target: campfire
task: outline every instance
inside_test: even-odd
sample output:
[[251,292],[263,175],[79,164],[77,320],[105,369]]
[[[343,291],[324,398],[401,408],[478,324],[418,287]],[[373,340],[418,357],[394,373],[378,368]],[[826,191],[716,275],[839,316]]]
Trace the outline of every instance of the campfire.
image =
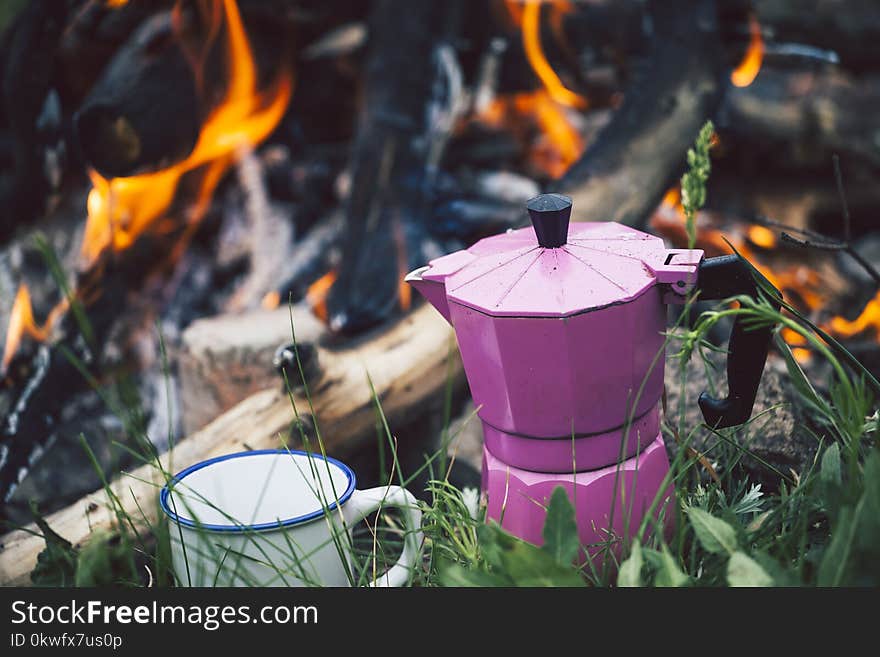
[[[164,450],[194,433],[206,444],[255,447],[281,434],[296,441],[283,378],[297,396],[308,383],[324,416],[296,421],[340,427],[336,447],[346,455],[375,449],[370,400],[351,392],[367,382],[359,363],[369,359],[377,396],[393,410],[394,433],[415,459],[442,434],[436,399],[447,385],[455,411],[464,407],[467,390],[446,328],[425,329],[430,311],[403,280],[408,271],[487,236],[528,225],[524,202],[544,191],[572,196],[577,219],[620,222],[663,237],[669,247],[744,255],[807,319],[850,348],[873,369],[880,366],[880,293],[876,276],[880,253],[875,223],[879,166],[873,109],[880,98],[880,65],[870,30],[853,21],[820,29],[791,3],[604,0],[494,0],[440,3],[213,0],[83,1],[34,4],[9,21],[3,47],[2,198],[6,216],[0,220],[0,520],[29,523],[32,498],[46,514],[64,508],[100,486],[85,440],[106,477],[136,465],[132,452]],[[707,205],[696,216],[696,244],[689,245],[679,184],[689,145],[708,118],[716,125]],[[807,372],[819,361],[801,335],[786,328],[780,334]],[[252,429],[257,437],[233,439],[227,428]]]

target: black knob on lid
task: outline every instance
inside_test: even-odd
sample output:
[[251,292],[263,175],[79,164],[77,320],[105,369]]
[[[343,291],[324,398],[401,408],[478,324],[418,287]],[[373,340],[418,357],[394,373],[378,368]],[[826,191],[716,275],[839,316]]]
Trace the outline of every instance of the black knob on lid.
[[527,201],[527,207],[539,244],[546,248],[556,248],[566,244],[572,204],[570,197],[559,194],[552,193],[537,196]]

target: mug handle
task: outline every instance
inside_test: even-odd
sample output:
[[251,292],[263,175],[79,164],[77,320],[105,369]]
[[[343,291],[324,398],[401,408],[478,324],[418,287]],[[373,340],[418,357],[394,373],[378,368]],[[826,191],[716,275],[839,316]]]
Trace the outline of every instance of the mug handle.
[[396,564],[369,585],[376,587],[400,587],[405,585],[409,579],[410,572],[416,567],[419,558],[423,536],[421,529],[422,513],[419,509],[417,500],[409,491],[399,486],[390,485],[386,487],[379,487],[363,490],[355,490],[350,498],[342,507],[343,516],[347,525],[353,525],[372,513],[386,507],[397,507],[402,511],[405,533],[403,550]]

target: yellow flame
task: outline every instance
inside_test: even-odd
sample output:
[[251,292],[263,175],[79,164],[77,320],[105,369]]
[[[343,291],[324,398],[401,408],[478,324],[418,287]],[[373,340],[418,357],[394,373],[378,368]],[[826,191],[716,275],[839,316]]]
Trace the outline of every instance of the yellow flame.
[[[251,50],[235,0],[211,0],[218,16],[221,10],[227,26],[227,47],[229,82],[223,100],[205,121],[193,151],[185,160],[160,171],[130,177],[107,179],[94,171],[88,172],[93,185],[87,200],[87,217],[81,253],[88,267],[108,248],[118,252],[126,250],[147,230],[174,230],[175,222],[161,221],[175,197],[181,176],[199,168],[201,174],[195,199],[181,237],[174,246],[170,255],[174,259],[185,249],[189,238],[208,208],[214,191],[225,173],[244,149],[252,147],[267,137],[282,118],[292,92],[292,78],[288,71],[283,71],[273,89],[263,93],[258,92],[256,70]],[[54,324],[66,311],[69,304],[65,299],[53,309],[42,327],[34,322],[28,288],[22,284],[17,294],[10,320],[0,373],[7,367],[25,335],[41,341],[47,340]],[[108,0],[108,6],[122,6],[127,0]]]
[[335,271],[329,271],[310,285],[307,291],[306,300],[313,311],[314,315],[326,323],[328,319],[328,312],[326,304],[326,300],[330,289],[336,280],[337,276]]
[[[541,0],[527,0],[521,12],[521,24],[524,49],[531,66],[552,99],[567,107],[579,109],[587,108],[587,100],[582,96],[570,90],[565,86],[548,61],[542,47],[540,36],[540,24]],[[566,3],[557,4],[561,11],[570,11],[571,7]]]
[[292,86],[289,74],[283,74],[270,94],[260,94],[256,87],[256,72],[252,54],[235,0],[222,0],[227,28],[227,47],[230,70],[230,80],[224,99],[205,121],[194,149],[186,159],[160,171],[129,177],[107,180],[94,171],[90,172],[93,187],[87,200],[88,216],[82,250],[86,263],[92,263],[107,247],[120,252],[130,247],[137,237],[150,228],[162,217],[174,199],[178,184],[183,175],[200,167],[206,167],[189,222],[196,225],[207,209],[214,190],[225,172],[234,162],[240,149],[251,147],[266,138],[281,119],[289,101]]
[[764,44],[761,32],[761,27],[756,17],[752,14],[749,19],[750,37],[750,41],[742,60],[736,68],[731,74],[731,81],[734,86],[741,87],[746,87],[750,85],[757,76],[761,68],[764,54]]
[[53,326],[67,308],[66,300],[57,305],[50,313],[42,326],[38,325],[34,319],[29,289],[26,284],[21,284],[18,290],[13,305],[8,325],[3,356],[0,362],[0,374],[5,371],[19,347],[23,336],[27,335],[36,340],[42,342],[48,340]]
[[770,249],[776,247],[777,239],[775,233],[765,226],[757,225],[752,225],[748,231],[748,238],[755,245],[765,249]]
[[278,291],[271,291],[265,295],[261,301],[261,304],[264,309],[271,310],[276,309],[280,304],[281,296]]
[[838,337],[849,338],[866,331],[870,329],[874,331],[876,336],[880,337],[880,290],[876,295],[865,307],[859,316],[855,319],[850,321],[838,316],[833,318],[829,324],[830,328]]

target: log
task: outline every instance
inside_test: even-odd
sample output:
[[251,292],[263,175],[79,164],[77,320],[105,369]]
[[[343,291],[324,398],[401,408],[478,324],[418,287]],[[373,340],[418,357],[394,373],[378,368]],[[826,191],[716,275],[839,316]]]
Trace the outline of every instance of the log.
[[63,30],[67,12],[66,4],[44,0],[38,0],[28,4],[15,20],[4,37],[0,76],[2,84],[2,113],[5,117],[11,141],[14,166],[11,176],[0,178],[0,204],[4,210],[0,215],[0,243],[5,242],[12,234],[17,224],[30,221],[43,211],[49,184],[43,171],[43,149],[46,143],[59,137],[57,129],[47,136],[39,125],[39,117],[46,101],[55,67],[53,52]]
[[[239,315],[228,314],[195,320],[183,333],[181,349],[177,357],[177,368],[180,379],[180,389],[183,430],[188,433],[196,431],[249,395],[277,384],[280,380],[273,367],[273,352],[281,345],[292,340],[288,306],[284,305],[274,310],[258,310]],[[322,325],[307,310],[296,308],[294,319],[298,341],[315,342],[323,331]]]
[[[123,260],[116,259],[111,252],[106,251],[87,269],[78,273],[73,293],[86,317],[82,325],[76,312],[66,311],[54,333],[53,342],[41,344],[30,354],[19,353],[14,356],[8,371],[0,379],[0,422],[0,507],[0,521],[5,520],[3,503],[9,500],[18,483],[43,452],[44,445],[49,441],[67,402],[77,393],[87,389],[90,384],[70,358],[69,353],[94,377],[98,374],[102,351],[115,324],[134,315],[127,301],[129,285],[134,289],[141,283],[148,270],[142,256]],[[155,253],[145,240],[142,245],[147,256]]]
[[[880,167],[880,144],[876,138],[878,127],[876,109],[880,101],[880,75],[873,74],[856,77],[842,69],[828,67],[818,70],[795,71],[765,67],[749,87],[731,88],[726,96],[721,115],[724,124],[735,137],[733,144],[745,140],[751,150],[764,150],[783,166],[803,167],[821,165],[826,168],[832,153],[837,153],[855,156],[873,167]],[[779,157],[779,144],[791,145],[789,157]]]
[[854,70],[877,69],[880,59],[877,44],[880,39],[880,5],[862,0],[752,0],[758,18],[762,25],[771,31],[773,40],[779,42],[796,42],[834,51],[843,65]]
[[385,321],[399,309],[398,292],[403,276],[420,262],[422,238],[427,208],[426,195],[429,160],[434,157],[429,109],[436,95],[435,85],[443,86],[436,61],[435,47],[443,38],[443,22],[460,3],[413,3],[400,0],[380,0],[374,4],[370,20],[370,52],[366,62],[364,103],[351,160],[352,182],[346,209],[346,227],[343,254],[337,282],[331,289],[327,300],[330,328],[337,332],[357,333]]
[[[80,104],[115,53],[125,43],[144,21],[157,12],[172,9],[176,0],[153,0],[149,3],[133,2],[113,5],[103,2],[81,2],[70,14],[54,53],[58,67],[58,74],[55,81],[65,106],[75,107]],[[50,4],[63,5],[56,3],[49,0]]]
[[704,122],[713,115],[724,87],[722,80],[727,71],[714,2],[706,0],[678,0],[674,2],[656,0],[648,5],[654,24],[649,61],[626,90],[623,104],[587,151],[551,189],[572,196],[576,213],[592,220],[616,221],[632,225],[642,224],[684,164],[685,154]]
[[[451,330],[432,307],[425,305],[394,323],[360,338],[357,345],[338,349],[319,347],[322,375],[309,386],[317,423],[330,454],[343,455],[363,442],[375,428],[375,408],[367,378],[368,373],[391,426],[405,411],[442,394],[450,374],[458,384],[463,379],[456,349],[451,350],[453,362],[447,363],[454,340]],[[289,433],[295,416],[290,401],[279,386],[255,394],[219,417],[203,429],[176,444],[172,451],[161,457],[162,468],[175,472],[204,459],[241,450],[278,447]],[[158,511],[156,496],[165,479],[153,464],[147,464],[120,476],[111,484],[125,510],[140,528],[157,521]],[[92,532],[112,528],[116,518],[107,505],[104,492],[99,490],[85,497],[76,503],[47,517],[48,526],[73,543],[81,545]],[[0,536],[0,586],[29,584],[29,575],[45,545],[34,526]],[[294,393],[293,402],[301,415],[308,415],[308,404],[303,393]]]
[[146,21],[115,55],[78,110],[74,123],[79,149],[88,163],[106,178],[125,176],[166,167],[186,157],[195,146],[206,109],[200,99],[196,75],[204,75],[204,71],[195,72],[178,37],[171,11],[158,14]]

